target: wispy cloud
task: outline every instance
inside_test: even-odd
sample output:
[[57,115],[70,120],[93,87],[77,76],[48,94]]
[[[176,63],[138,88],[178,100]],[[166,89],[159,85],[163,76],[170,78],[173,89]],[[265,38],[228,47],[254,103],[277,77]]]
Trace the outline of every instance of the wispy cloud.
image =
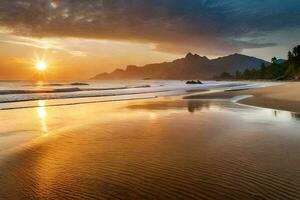
[[10,35],[6,32],[7,33],[0,33],[0,42],[10,44],[18,45],[36,48],[41,50],[58,51],[62,51],[74,56],[83,57],[87,55],[85,52],[79,50],[75,50],[69,46],[68,47],[68,43],[65,42],[65,40],[60,39],[46,38],[48,39],[42,38],[35,38],[18,36]]

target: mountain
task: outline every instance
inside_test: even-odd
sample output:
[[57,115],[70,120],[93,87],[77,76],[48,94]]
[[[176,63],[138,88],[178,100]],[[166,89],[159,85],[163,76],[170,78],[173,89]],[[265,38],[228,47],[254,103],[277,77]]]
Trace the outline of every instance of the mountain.
[[262,63],[269,64],[269,63],[263,60],[257,58],[239,54],[235,54],[227,56],[214,59],[209,59],[205,56],[203,57],[196,54],[188,53],[185,57],[175,60],[171,62],[167,62],[154,64],[148,64],[143,66],[139,66],[131,65],[127,66],[125,70],[117,69],[111,73],[104,73],[96,75],[93,79],[105,80],[116,79],[164,79],[168,80],[175,79],[173,80],[194,79],[211,79],[215,75],[217,75],[224,71],[228,72],[233,73],[238,70],[243,71],[248,68],[248,69],[259,68]]

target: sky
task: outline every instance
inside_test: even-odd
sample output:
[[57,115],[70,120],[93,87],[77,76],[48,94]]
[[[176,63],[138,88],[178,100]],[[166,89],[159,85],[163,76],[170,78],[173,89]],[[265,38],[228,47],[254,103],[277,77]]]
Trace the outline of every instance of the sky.
[[47,75],[50,79],[85,79],[103,72],[110,72],[118,68],[125,68],[128,64],[140,65],[151,63],[169,61],[181,57],[190,52],[213,58],[236,53],[240,53],[268,60],[275,56],[279,58],[285,58],[288,50],[300,43],[300,0],[295,0],[0,0],[0,79],[29,79],[37,73],[34,64],[38,60],[44,60],[48,64]]

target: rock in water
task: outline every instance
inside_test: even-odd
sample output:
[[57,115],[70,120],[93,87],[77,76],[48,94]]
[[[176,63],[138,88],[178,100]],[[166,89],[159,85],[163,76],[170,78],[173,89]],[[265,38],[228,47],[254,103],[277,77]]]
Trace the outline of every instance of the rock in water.
[[199,80],[195,81],[193,80],[191,81],[187,81],[186,84],[204,84]]

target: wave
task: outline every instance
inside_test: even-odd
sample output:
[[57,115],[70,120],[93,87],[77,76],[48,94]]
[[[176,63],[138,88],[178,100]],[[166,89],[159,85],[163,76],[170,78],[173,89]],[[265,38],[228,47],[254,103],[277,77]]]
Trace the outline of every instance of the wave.
[[[67,106],[74,105],[87,104],[105,102],[110,102],[121,101],[132,100],[151,99],[156,98],[158,97],[154,95],[137,97],[127,97],[121,98],[121,96],[128,96],[126,95],[120,95],[120,98],[112,99],[100,99],[86,100],[71,102],[73,101],[62,103],[56,102],[52,104],[43,105],[42,107],[50,107]],[[0,110],[13,110],[17,109],[34,108],[41,107],[40,105],[36,104],[32,105],[14,105],[6,107],[0,108]],[[18,101],[21,102],[25,102],[23,101]],[[32,100],[27,100],[30,101]]]
[[[149,85],[142,85],[140,86],[126,86],[122,87],[104,88],[80,88],[76,87],[72,88],[51,89],[30,90],[0,90],[0,95],[21,94],[27,94],[52,93],[65,93],[72,92],[91,91],[101,91],[114,90],[118,90],[136,88],[141,88],[152,87]],[[56,85],[58,84],[53,84]]]
[[58,86],[56,87],[63,86],[86,86],[91,85],[87,83],[75,82],[73,83],[66,84],[60,83],[47,83],[35,84],[23,85],[24,87],[28,87],[28,86],[32,87],[33,85],[33,87],[38,86]]
[[52,93],[69,92],[77,92],[82,90],[79,88],[63,88],[65,89],[61,89],[45,90],[41,89],[43,90],[0,90],[0,95],[17,94],[28,94],[45,93]]
[[[90,82],[90,86],[76,87],[63,87],[57,86],[58,83],[51,83],[53,86],[42,88],[44,86],[23,88],[18,88],[16,84],[2,84],[0,91],[0,109],[11,107],[11,104],[20,102],[24,102],[44,100],[61,100],[67,102],[72,102],[77,101],[76,98],[96,98],[107,99],[127,98],[126,95],[133,95],[130,98],[137,95],[140,96],[151,93],[155,96],[166,96],[190,93],[201,92],[217,88],[232,87],[240,85],[242,83],[222,82],[208,82],[203,85],[196,86],[188,85],[181,81],[171,81],[167,82],[159,81],[148,83],[127,83],[126,85],[123,83],[98,83]],[[82,84],[78,82],[72,84]],[[24,83],[18,86],[24,86]],[[86,99],[83,101],[90,101]]]
[[[70,99],[83,98],[102,97],[114,97],[118,96],[137,95],[148,94],[157,93],[170,92],[175,90],[169,89],[164,89],[166,90],[154,91],[148,91],[136,92],[122,93],[118,93],[98,94],[97,93],[91,94],[80,94],[72,95],[52,96],[34,96],[22,98],[23,97],[18,97],[14,99],[1,100],[0,103],[1,104],[10,103],[25,102],[29,101],[48,100],[57,100]],[[0,110],[3,110],[1,107]]]

